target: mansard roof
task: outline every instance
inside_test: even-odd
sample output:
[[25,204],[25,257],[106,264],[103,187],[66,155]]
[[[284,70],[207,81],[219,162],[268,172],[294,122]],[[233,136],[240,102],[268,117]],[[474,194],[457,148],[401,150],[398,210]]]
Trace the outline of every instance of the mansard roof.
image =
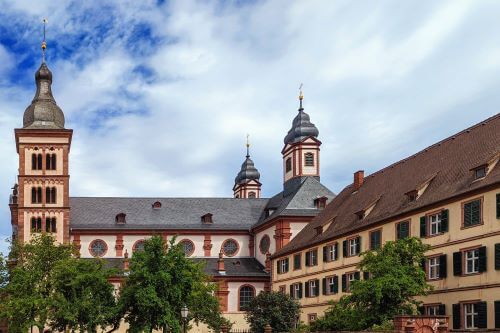
[[[335,194],[322,184],[317,177],[307,176],[309,177],[298,177],[288,184],[288,188],[274,196],[270,199],[259,221],[254,227],[254,228],[264,224],[269,221],[280,216],[317,216],[321,210],[315,207],[314,203],[314,199],[321,197],[327,197],[330,202],[335,196]],[[270,212],[270,214],[266,214],[266,210]]]
[[[285,247],[272,256],[275,257],[338,238],[363,229],[367,229],[390,219],[396,219],[433,205],[444,204],[445,200],[485,188],[498,186],[500,182],[500,163],[493,164],[486,177],[478,180],[474,180],[473,168],[499,157],[500,151],[500,113],[486,120],[435,144],[411,156],[378,171],[366,177],[361,187],[356,192],[352,184],[344,188],[331,202],[320,215],[314,219]],[[416,200],[410,201],[405,194],[417,188],[431,179],[425,190]],[[360,220],[356,214],[378,198],[379,199],[368,216]],[[318,235],[314,231],[318,226],[327,225],[331,221],[329,228]]]
[[[165,229],[200,229],[223,230],[249,230],[259,219],[269,199],[251,199],[215,198],[141,198],[97,197],[71,197],[70,201],[71,211],[71,229],[129,229],[133,230],[144,229],[158,230]],[[120,213],[126,213],[126,223],[117,225],[114,218]],[[200,217],[208,213],[212,214],[213,224],[203,224]],[[152,205],[156,202],[161,202],[161,209],[153,209]]]

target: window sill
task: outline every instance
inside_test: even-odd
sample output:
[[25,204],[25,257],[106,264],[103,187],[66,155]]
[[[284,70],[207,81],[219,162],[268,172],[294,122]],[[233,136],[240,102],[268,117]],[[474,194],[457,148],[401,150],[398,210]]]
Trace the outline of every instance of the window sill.
[[468,226],[466,226],[462,224],[461,229],[462,230],[476,227],[484,225],[484,221],[481,221],[481,223],[476,224]]
[[479,275],[485,272],[475,272],[473,273],[464,273],[461,275],[459,276],[464,277]]

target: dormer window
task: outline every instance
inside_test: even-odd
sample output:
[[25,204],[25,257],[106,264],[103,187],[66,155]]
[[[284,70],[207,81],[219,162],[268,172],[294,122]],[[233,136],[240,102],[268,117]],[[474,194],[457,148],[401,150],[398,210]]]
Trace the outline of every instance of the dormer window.
[[487,166],[485,165],[479,167],[474,169],[474,178],[475,180],[480,179],[485,177],[487,173]]
[[274,212],[274,209],[266,209],[265,213],[266,217],[267,217],[271,216]]
[[405,194],[409,202],[412,202],[417,200],[418,196],[418,192],[417,190],[414,190],[410,191],[406,193]]
[[126,214],[124,213],[120,213],[118,214],[117,214],[115,218],[115,222],[118,224],[125,224],[126,222]]
[[203,215],[201,218],[202,223],[205,224],[209,224],[213,223],[212,215],[213,216],[211,213],[206,213],[208,214]]
[[152,208],[155,209],[160,209],[162,206],[161,202],[157,201],[153,203]]
[[315,228],[316,234],[317,235],[319,235],[323,233],[323,226],[319,226]]
[[365,212],[366,211],[362,210],[355,213],[356,217],[357,215],[358,220],[362,220],[365,216]]
[[327,197],[323,196],[324,197],[321,197],[314,199],[314,204],[315,208],[320,209],[322,209],[326,207]]

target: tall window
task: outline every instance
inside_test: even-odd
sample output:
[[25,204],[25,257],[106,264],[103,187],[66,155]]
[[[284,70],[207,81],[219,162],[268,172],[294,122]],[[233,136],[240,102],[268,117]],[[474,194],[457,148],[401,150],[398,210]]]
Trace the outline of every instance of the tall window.
[[407,238],[410,236],[410,225],[409,221],[404,221],[396,224],[396,238],[397,240]]
[[302,255],[300,252],[299,254],[295,254],[293,257],[294,262],[293,266],[294,270],[297,270],[301,268],[301,259]]
[[31,231],[35,233],[39,233],[42,232],[42,221],[41,217],[32,217],[31,220]]
[[280,274],[287,273],[289,270],[289,260],[290,259],[286,258],[277,261],[277,273]]
[[314,154],[312,153],[307,153],[303,156],[305,156],[305,166],[314,166]]
[[32,170],[42,170],[42,154],[40,153],[33,153],[32,156],[32,166],[31,164]]
[[313,249],[315,250],[311,250],[305,253],[305,265],[309,267],[312,266],[316,266],[317,264],[317,249]]
[[290,172],[292,169],[292,160],[290,157],[286,159],[285,164],[285,170],[286,172]]
[[312,281],[308,281],[308,295],[305,296],[312,297],[317,297],[319,294],[319,281],[317,280],[310,280]]
[[370,232],[370,249],[373,250],[379,249],[381,246],[381,230],[378,230]]
[[290,289],[291,297],[297,299],[301,299],[302,297],[302,283],[295,283],[290,286]]
[[46,170],[56,170],[56,154],[54,153],[50,154],[47,154],[46,157]]
[[239,295],[239,310],[242,311],[247,307],[252,299],[255,295],[255,289],[251,286],[246,285],[248,286],[243,286],[240,288]]
[[47,233],[56,233],[57,229],[56,230],[57,226],[56,219],[55,217],[47,217],[45,221],[45,228]]
[[439,257],[428,258],[428,279],[436,279],[440,278],[440,262]]
[[357,276],[356,272],[351,272],[353,273],[347,273],[346,276],[346,292],[350,292],[352,284],[352,282],[357,280]]
[[482,200],[479,199],[463,204],[463,223],[464,227],[468,227],[481,224],[482,223],[481,218],[481,201]]
[[329,294],[334,294],[338,293],[338,277],[336,276],[331,276],[326,278],[326,294],[331,295]]
[[428,217],[429,221],[429,234],[432,236],[437,235],[441,230],[441,213],[436,213],[438,214],[431,215]]
[[323,250],[323,261],[328,262],[334,261],[337,260],[337,250],[338,246],[336,242],[335,244],[331,244],[324,247]]
[[57,198],[56,191],[56,187],[46,187],[46,203],[53,204],[57,203],[56,202],[56,196]]
[[472,303],[468,304],[464,304],[464,309],[463,307],[464,313],[464,327],[467,329],[478,328],[477,324],[478,322],[478,312],[476,308],[476,304]]
[[478,273],[479,271],[479,249],[475,249],[473,250],[465,251],[464,256],[465,254],[465,273],[467,274],[471,274]]
[[32,187],[31,196],[31,202],[34,203],[42,203],[42,187]]
[[359,254],[358,252],[359,238],[357,237],[352,239],[349,239],[348,243],[349,247],[349,254],[350,256],[354,256]]

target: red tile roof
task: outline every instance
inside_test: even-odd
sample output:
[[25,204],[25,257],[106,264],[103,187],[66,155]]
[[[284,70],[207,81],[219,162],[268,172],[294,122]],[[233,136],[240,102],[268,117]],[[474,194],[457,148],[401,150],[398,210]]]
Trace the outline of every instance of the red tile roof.
[[[439,204],[451,198],[489,187],[494,188],[500,187],[500,161],[488,174],[484,179],[474,181],[474,172],[470,170],[499,156],[500,152],[500,113],[482,122],[437,143],[413,155],[376,172],[366,177],[360,189],[355,192],[352,184],[344,188],[328,205],[322,213],[312,220],[289,244],[273,255],[273,258],[324,242],[395,219]],[[405,194],[421,188],[426,182],[430,182],[424,192],[414,202]],[[319,226],[327,224],[334,218],[333,223],[319,235],[313,231]],[[358,214],[369,207],[376,201],[375,207],[361,220]]]

